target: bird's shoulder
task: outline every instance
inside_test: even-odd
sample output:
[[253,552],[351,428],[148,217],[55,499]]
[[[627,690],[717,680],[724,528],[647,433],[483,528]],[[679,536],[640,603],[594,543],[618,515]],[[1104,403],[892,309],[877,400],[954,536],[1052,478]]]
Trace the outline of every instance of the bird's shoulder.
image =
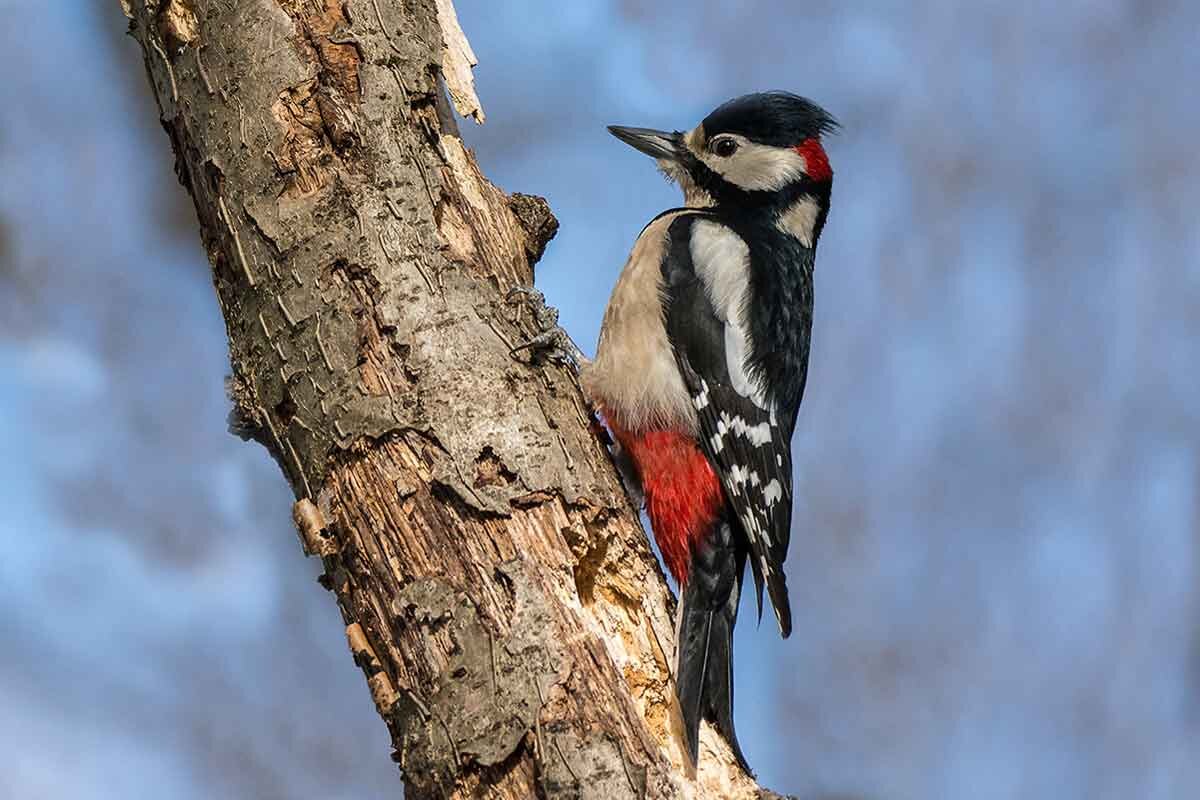
[[653,228],[665,228],[677,220],[716,219],[717,215],[711,209],[692,207],[673,207],[665,210],[656,215],[645,224],[639,234],[639,239]]
[[688,207],[665,209],[644,226],[635,244],[630,266],[650,267],[646,262],[655,262],[660,269],[664,290],[691,285],[702,285],[706,290],[704,294],[713,301],[723,322],[730,321],[725,312],[731,307],[734,294],[740,302],[744,298],[750,258],[750,248],[741,231],[713,209]]

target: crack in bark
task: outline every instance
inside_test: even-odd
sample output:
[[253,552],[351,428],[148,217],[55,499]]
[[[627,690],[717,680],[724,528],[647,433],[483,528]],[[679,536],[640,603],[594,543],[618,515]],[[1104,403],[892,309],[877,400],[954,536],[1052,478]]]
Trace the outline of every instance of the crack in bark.
[[158,26],[160,35],[167,44],[167,52],[173,54],[195,41],[199,35],[199,23],[194,10],[186,0],[168,0],[158,11]]
[[340,0],[323,0],[315,5],[309,0],[281,0],[280,6],[294,20],[296,32],[293,38],[297,51],[315,70],[314,77],[280,91],[271,111],[282,131],[286,150],[276,161],[277,168],[290,179],[280,197],[293,200],[314,194],[329,184],[339,170],[347,168],[353,160],[351,153],[359,139],[356,117],[361,101],[361,87],[358,74],[362,59],[357,39],[334,41],[349,23],[346,7]]

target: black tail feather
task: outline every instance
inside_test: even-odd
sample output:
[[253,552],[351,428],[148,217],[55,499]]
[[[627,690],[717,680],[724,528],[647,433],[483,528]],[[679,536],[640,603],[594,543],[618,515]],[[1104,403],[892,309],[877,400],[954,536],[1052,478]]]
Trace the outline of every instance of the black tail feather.
[[679,637],[679,648],[676,678],[676,688],[682,715],[689,753],[693,763],[697,763],[699,726],[703,708],[703,690],[707,671],[708,645],[711,634],[713,612],[703,609],[689,608],[687,593],[679,612],[682,616]]
[[733,688],[732,637],[736,621],[746,553],[735,547],[729,524],[722,520],[715,525],[710,543],[693,556],[689,578],[682,597],[676,682],[689,753],[694,764],[698,758],[699,721],[706,719],[713,723],[729,744],[740,766],[749,774],[750,770],[737,740],[733,716]]

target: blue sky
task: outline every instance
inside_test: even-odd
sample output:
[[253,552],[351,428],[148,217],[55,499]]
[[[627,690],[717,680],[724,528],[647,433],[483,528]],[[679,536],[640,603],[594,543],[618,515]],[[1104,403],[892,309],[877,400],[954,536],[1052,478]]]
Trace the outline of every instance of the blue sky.
[[[723,99],[749,90],[784,87],[813,97],[840,117],[845,129],[828,147],[836,174],[833,211],[820,246],[812,374],[795,441],[797,514],[788,569],[797,624],[791,640],[743,623],[737,639],[738,722],[744,748],[767,786],[799,794],[853,793],[872,798],[1192,798],[1200,789],[1200,549],[1200,358],[1200,158],[1196,154],[1199,7],[1185,2],[817,4],[691,2],[486,3],[458,2],[461,21],[482,63],[476,73],[489,124],[463,130],[487,174],[504,189],[546,195],[563,225],[536,277],[578,342],[591,351],[606,295],[638,229],[678,197],[644,158],[607,136],[605,123],[687,128]],[[0,33],[0,445],[14,457],[0,460],[0,634],[0,745],[14,757],[0,778],[0,795],[26,798],[395,797],[386,733],[346,652],[339,618],[289,531],[287,487],[263,451],[225,434],[226,343],[189,202],[177,184],[136,50],[113,9],[63,2],[20,7],[26,21]]]

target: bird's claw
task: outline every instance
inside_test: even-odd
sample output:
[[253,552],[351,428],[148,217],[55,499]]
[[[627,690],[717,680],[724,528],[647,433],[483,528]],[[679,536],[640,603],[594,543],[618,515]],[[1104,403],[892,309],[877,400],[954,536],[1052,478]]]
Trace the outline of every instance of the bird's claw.
[[532,309],[536,326],[539,332],[532,337],[511,348],[510,355],[515,358],[520,352],[530,351],[534,359],[544,359],[568,365],[577,371],[588,361],[559,323],[559,314],[558,310],[546,304],[544,295],[534,287],[517,286],[509,290],[505,297],[506,302],[511,304],[523,299]]

